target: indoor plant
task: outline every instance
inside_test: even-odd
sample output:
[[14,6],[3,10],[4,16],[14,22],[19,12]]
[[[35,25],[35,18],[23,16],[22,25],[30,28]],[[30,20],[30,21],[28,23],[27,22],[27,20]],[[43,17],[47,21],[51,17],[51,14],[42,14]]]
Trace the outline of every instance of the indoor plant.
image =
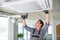
[[19,33],[17,36],[19,40],[23,40],[23,36],[24,34],[23,33]]

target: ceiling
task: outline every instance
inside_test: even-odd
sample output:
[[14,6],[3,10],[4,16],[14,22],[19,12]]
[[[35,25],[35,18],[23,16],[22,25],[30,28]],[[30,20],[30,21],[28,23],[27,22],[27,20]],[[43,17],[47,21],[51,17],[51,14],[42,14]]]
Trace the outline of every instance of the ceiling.
[[[11,14],[18,14],[27,13],[28,11],[29,15],[29,19],[33,19],[44,18],[44,13],[41,11],[42,9],[39,4],[39,3],[34,0],[32,1],[21,1],[9,2],[4,3],[2,7],[0,5],[0,10],[6,12],[10,13]],[[60,5],[60,0],[53,0],[53,10],[50,11],[50,15],[52,12],[53,18],[58,19],[60,19],[60,7],[59,3]],[[34,16],[33,17],[33,15],[34,15]]]

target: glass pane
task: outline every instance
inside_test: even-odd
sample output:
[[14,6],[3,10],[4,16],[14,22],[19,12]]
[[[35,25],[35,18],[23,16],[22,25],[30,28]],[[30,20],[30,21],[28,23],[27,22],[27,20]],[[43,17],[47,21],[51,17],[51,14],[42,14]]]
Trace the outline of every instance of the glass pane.
[[52,26],[49,26],[48,30],[48,34],[52,34]]
[[23,30],[22,23],[18,23],[18,33],[23,33]]
[[52,26],[49,26],[48,31],[45,35],[45,39],[48,40],[52,40]]
[[0,17],[0,40],[8,40],[8,18]]
[[30,40],[30,34],[32,33],[28,32],[28,40]]
[[24,40],[28,40],[28,33],[26,29],[24,29]]

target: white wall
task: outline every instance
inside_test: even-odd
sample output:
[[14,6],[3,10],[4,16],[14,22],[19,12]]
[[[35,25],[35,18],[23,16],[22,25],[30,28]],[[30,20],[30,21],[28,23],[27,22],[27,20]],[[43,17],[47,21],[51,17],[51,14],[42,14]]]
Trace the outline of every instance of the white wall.
[[[8,34],[8,40],[19,40],[17,38],[18,30],[18,26],[17,19],[15,19],[9,18],[9,22],[8,31],[9,36]],[[14,21],[15,22],[12,21],[13,19]]]
[[55,21],[55,25],[56,25],[60,24],[60,19],[56,19]]

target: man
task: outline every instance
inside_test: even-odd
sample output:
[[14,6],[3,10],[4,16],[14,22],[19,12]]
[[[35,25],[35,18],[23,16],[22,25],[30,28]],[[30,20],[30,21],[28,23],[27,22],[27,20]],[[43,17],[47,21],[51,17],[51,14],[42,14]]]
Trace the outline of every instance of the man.
[[[32,28],[28,27],[25,20],[23,20],[23,24],[24,28],[30,32],[31,32],[30,40],[45,40],[43,39],[45,34],[48,30],[50,20],[49,22],[49,11],[48,10],[44,10],[45,15],[46,19],[45,26],[42,20],[40,19],[36,22],[35,27],[36,25],[36,28]],[[43,25],[44,25],[44,26],[43,27]]]

